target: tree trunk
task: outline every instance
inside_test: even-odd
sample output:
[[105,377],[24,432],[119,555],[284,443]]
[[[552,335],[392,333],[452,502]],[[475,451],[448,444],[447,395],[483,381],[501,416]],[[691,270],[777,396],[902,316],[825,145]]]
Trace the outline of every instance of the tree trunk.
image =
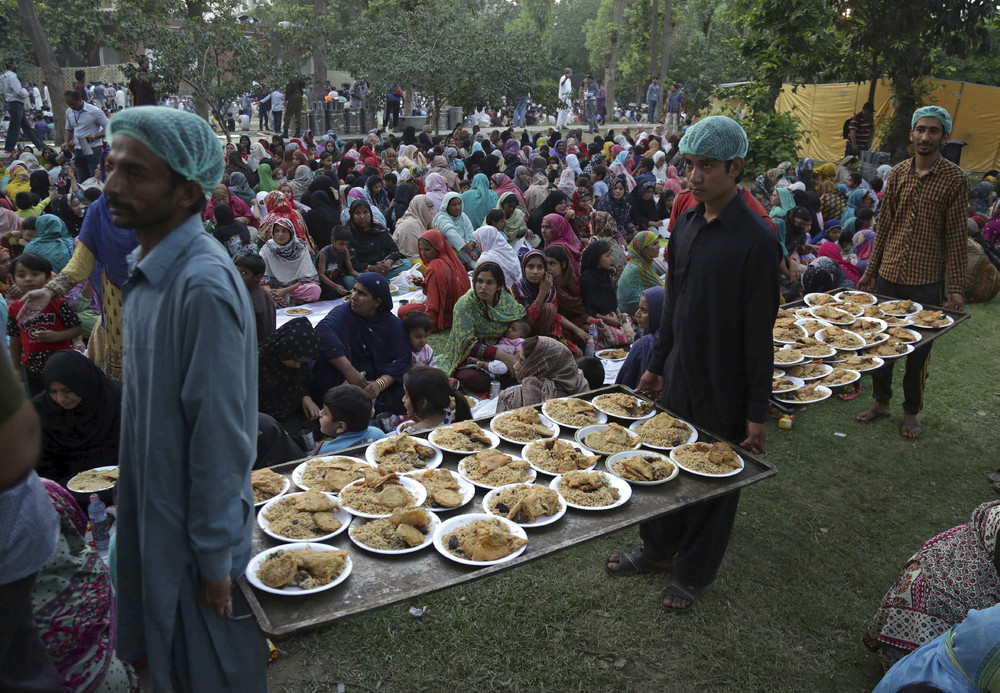
[[910,126],[910,119],[913,112],[919,105],[915,91],[915,80],[920,77],[896,73],[893,77],[893,95],[896,102],[896,110],[892,127],[887,142],[883,144],[882,149],[891,153],[893,161],[900,161],[909,155],[908,151]]
[[[328,0],[314,0],[314,8],[313,19],[314,23],[313,50],[312,54],[314,71],[313,100],[319,102],[320,108],[317,114],[317,122],[322,123],[322,127],[313,127],[317,132],[326,130],[326,122],[323,116],[325,105],[327,70],[327,65],[325,53],[326,39],[324,29],[328,7]],[[305,104],[304,112],[311,108],[313,104]]]
[[[50,95],[61,104],[64,87],[62,72],[48,41],[45,31],[41,25],[34,7],[32,0],[18,0],[18,12],[22,25],[30,40],[35,54],[49,87]],[[64,118],[56,116],[54,120],[55,129],[54,134],[54,141],[57,148],[64,142]],[[54,114],[59,111],[54,104],[50,104]]]
[[615,0],[611,36],[605,71],[606,108],[610,119],[616,104],[614,94],[617,64],[620,41],[619,32],[623,22],[625,0]]
[[868,102],[874,103],[877,84],[879,77],[879,68],[877,56],[873,54],[870,75],[870,85],[869,89]]
[[650,78],[660,76],[659,61],[659,52],[657,49],[657,30],[659,23],[659,0],[652,0],[652,8],[650,16],[650,22],[648,48],[650,57]]
[[662,77],[660,82],[661,86],[661,98],[658,110],[660,115],[657,122],[665,121],[665,116],[669,91],[669,79],[668,75],[670,56],[672,33],[672,0],[665,0],[664,14],[662,28],[660,67]]

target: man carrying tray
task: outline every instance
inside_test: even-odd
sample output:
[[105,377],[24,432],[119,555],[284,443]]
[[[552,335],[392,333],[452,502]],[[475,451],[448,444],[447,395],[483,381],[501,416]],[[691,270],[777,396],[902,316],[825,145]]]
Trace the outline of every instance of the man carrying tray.
[[[747,135],[734,119],[713,115],[690,127],[679,148],[687,160],[687,185],[698,204],[684,212],[677,221],[668,250],[668,277],[658,339],[647,371],[642,375],[636,391],[655,398],[678,416],[758,454],[765,449],[765,421],[773,367],[772,326],[778,306],[781,247],[772,229],[737,194],[748,148]],[[693,608],[702,589],[714,580],[728,544],[739,500],[738,490],[639,525],[644,547],[635,552],[612,555],[605,564],[610,573],[623,576],[672,568],[674,576],[662,604],[676,614]]]

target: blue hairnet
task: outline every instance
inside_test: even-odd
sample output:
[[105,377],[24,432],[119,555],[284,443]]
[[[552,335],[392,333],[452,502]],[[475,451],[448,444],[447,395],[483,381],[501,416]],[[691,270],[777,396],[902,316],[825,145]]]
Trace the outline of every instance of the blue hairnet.
[[738,157],[745,157],[748,150],[748,140],[745,131],[735,120],[725,116],[711,116],[703,119],[689,128],[680,140],[679,149],[681,154],[705,157],[722,161],[729,161]]
[[223,152],[218,138],[206,121],[194,114],[173,108],[150,106],[142,106],[123,110],[111,118],[108,127],[108,137],[112,139],[116,135],[123,134],[134,138],[147,147],[171,169],[187,180],[199,183],[207,196],[222,179],[225,166]]
[[928,117],[938,119],[941,123],[945,133],[951,133],[952,129],[952,120],[949,114],[944,108],[934,105],[930,105],[916,109],[913,114],[911,121],[911,130],[920,119]]

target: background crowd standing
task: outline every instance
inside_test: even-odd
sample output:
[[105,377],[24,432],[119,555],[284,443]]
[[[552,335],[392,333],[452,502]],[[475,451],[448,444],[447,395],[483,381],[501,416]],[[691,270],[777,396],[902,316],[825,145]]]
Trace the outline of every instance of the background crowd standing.
[[[407,127],[400,136],[376,130],[346,141],[332,131],[261,139],[244,136],[223,146],[209,129],[186,160],[163,144],[178,109],[129,109],[107,121],[123,90],[96,84],[86,99],[82,82],[64,95],[73,166],[50,148],[11,150],[0,186],[0,291],[6,304],[10,359],[42,422],[39,472],[59,517],[59,560],[40,561],[33,607],[38,630],[63,681],[73,691],[103,679],[106,690],[135,690],[135,672],[114,654],[115,608],[107,573],[81,538],[86,524],[79,502],[58,485],[83,470],[119,463],[123,389],[129,389],[123,304],[131,283],[129,257],[140,244],[136,233],[115,224],[123,204],[104,189],[117,169],[109,127],[147,144],[177,181],[198,181],[204,194],[171,242],[196,263],[222,252],[242,280],[239,299],[253,309],[251,364],[256,363],[256,468],[369,442],[397,430],[419,430],[472,417],[460,388],[482,397],[496,380],[503,386],[498,412],[588,390],[605,382],[594,348],[631,347],[617,382],[663,396],[679,412],[679,381],[652,387],[648,376],[677,368],[661,330],[673,333],[680,298],[671,300],[666,288],[698,280],[691,266],[674,278],[671,233],[700,224],[724,228],[743,217],[765,231],[752,252],[777,250],[772,297],[752,309],[773,316],[772,300],[794,300],[806,292],[870,286],[864,279],[892,264],[892,240],[880,236],[888,195],[899,195],[912,159],[867,179],[857,170],[865,129],[852,124],[847,154],[839,163],[787,162],[765,172],[736,172],[730,180],[733,204],[716,218],[689,183],[710,176],[704,161],[742,162],[747,150],[741,128],[710,118],[690,127],[679,123],[684,101],[674,85],[662,95],[656,79],[647,93],[651,114],[662,97],[668,124],[597,131],[601,88],[588,77],[582,90],[586,128],[567,128],[571,114],[560,111],[561,127],[539,132],[459,127],[443,135]],[[1000,290],[1000,215],[994,170],[969,192],[967,178],[960,203],[965,253],[958,267],[952,242],[947,251],[948,300],[987,301]],[[893,620],[881,612],[865,641],[888,644],[904,655],[961,622],[968,611],[1000,600],[995,561],[998,514],[980,509],[957,540],[991,584],[976,583],[977,600],[946,599],[942,614],[920,602],[927,624],[888,634]],[[654,568],[670,557],[647,549],[664,545],[644,528],[644,551],[611,557],[607,569],[627,574]],[[688,533],[709,532],[719,561],[727,541],[734,500],[724,509],[686,520]],[[314,328],[306,318],[294,318],[276,329],[276,309],[344,297]],[[44,576],[55,570],[73,573],[57,615],[45,607]],[[711,568],[699,584],[680,584],[664,605],[687,611],[714,574]],[[394,311],[390,283],[405,275],[425,298]],[[738,442],[755,406],[709,427]],[[68,610],[88,584],[104,596],[98,609]],[[191,159],[221,158],[217,176],[192,171]],[[741,244],[729,239],[714,252],[722,268]],[[285,95],[277,90],[266,97],[281,123]],[[447,330],[446,346],[435,354],[426,337]],[[685,263],[692,242],[681,233],[676,251]],[[749,430],[747,441],[763,450],[763,434]],[[24,577],[0,574],[0,581],[13,584]],[[947,135],[951,120],[934,112]],[[902,608],[887,597],[886,613]]]

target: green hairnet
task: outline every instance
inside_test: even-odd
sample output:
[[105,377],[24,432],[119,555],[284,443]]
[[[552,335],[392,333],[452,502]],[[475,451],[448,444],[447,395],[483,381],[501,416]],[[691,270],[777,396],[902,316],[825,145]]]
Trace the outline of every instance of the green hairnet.
[[681,154],[705,157],[722,161],[729,161],[738,157],[745,157],[748,150],[748,141],[746,133],[736,121],[726,116],[710,116],[701,120],[689,128],[680,140],[679,149]]
[[196,115],[173,108],[150,106],[142,106],[123,110],[110,119],[108,130],[109,139],[120,134],[133,137],[147,147],[173,170],[187,180],[199,183],[207,196],[221,180],[225,169],[224,157],[217,137],[207,122]]
[[934,105],[930,105],[916,109],[913,114],[911,121],[911,129],[915,126],[918,120],[928,117],[938,119],[941,123],[945,133],[951,133],[952,129],[952,120],[949,114],[944,108]]

